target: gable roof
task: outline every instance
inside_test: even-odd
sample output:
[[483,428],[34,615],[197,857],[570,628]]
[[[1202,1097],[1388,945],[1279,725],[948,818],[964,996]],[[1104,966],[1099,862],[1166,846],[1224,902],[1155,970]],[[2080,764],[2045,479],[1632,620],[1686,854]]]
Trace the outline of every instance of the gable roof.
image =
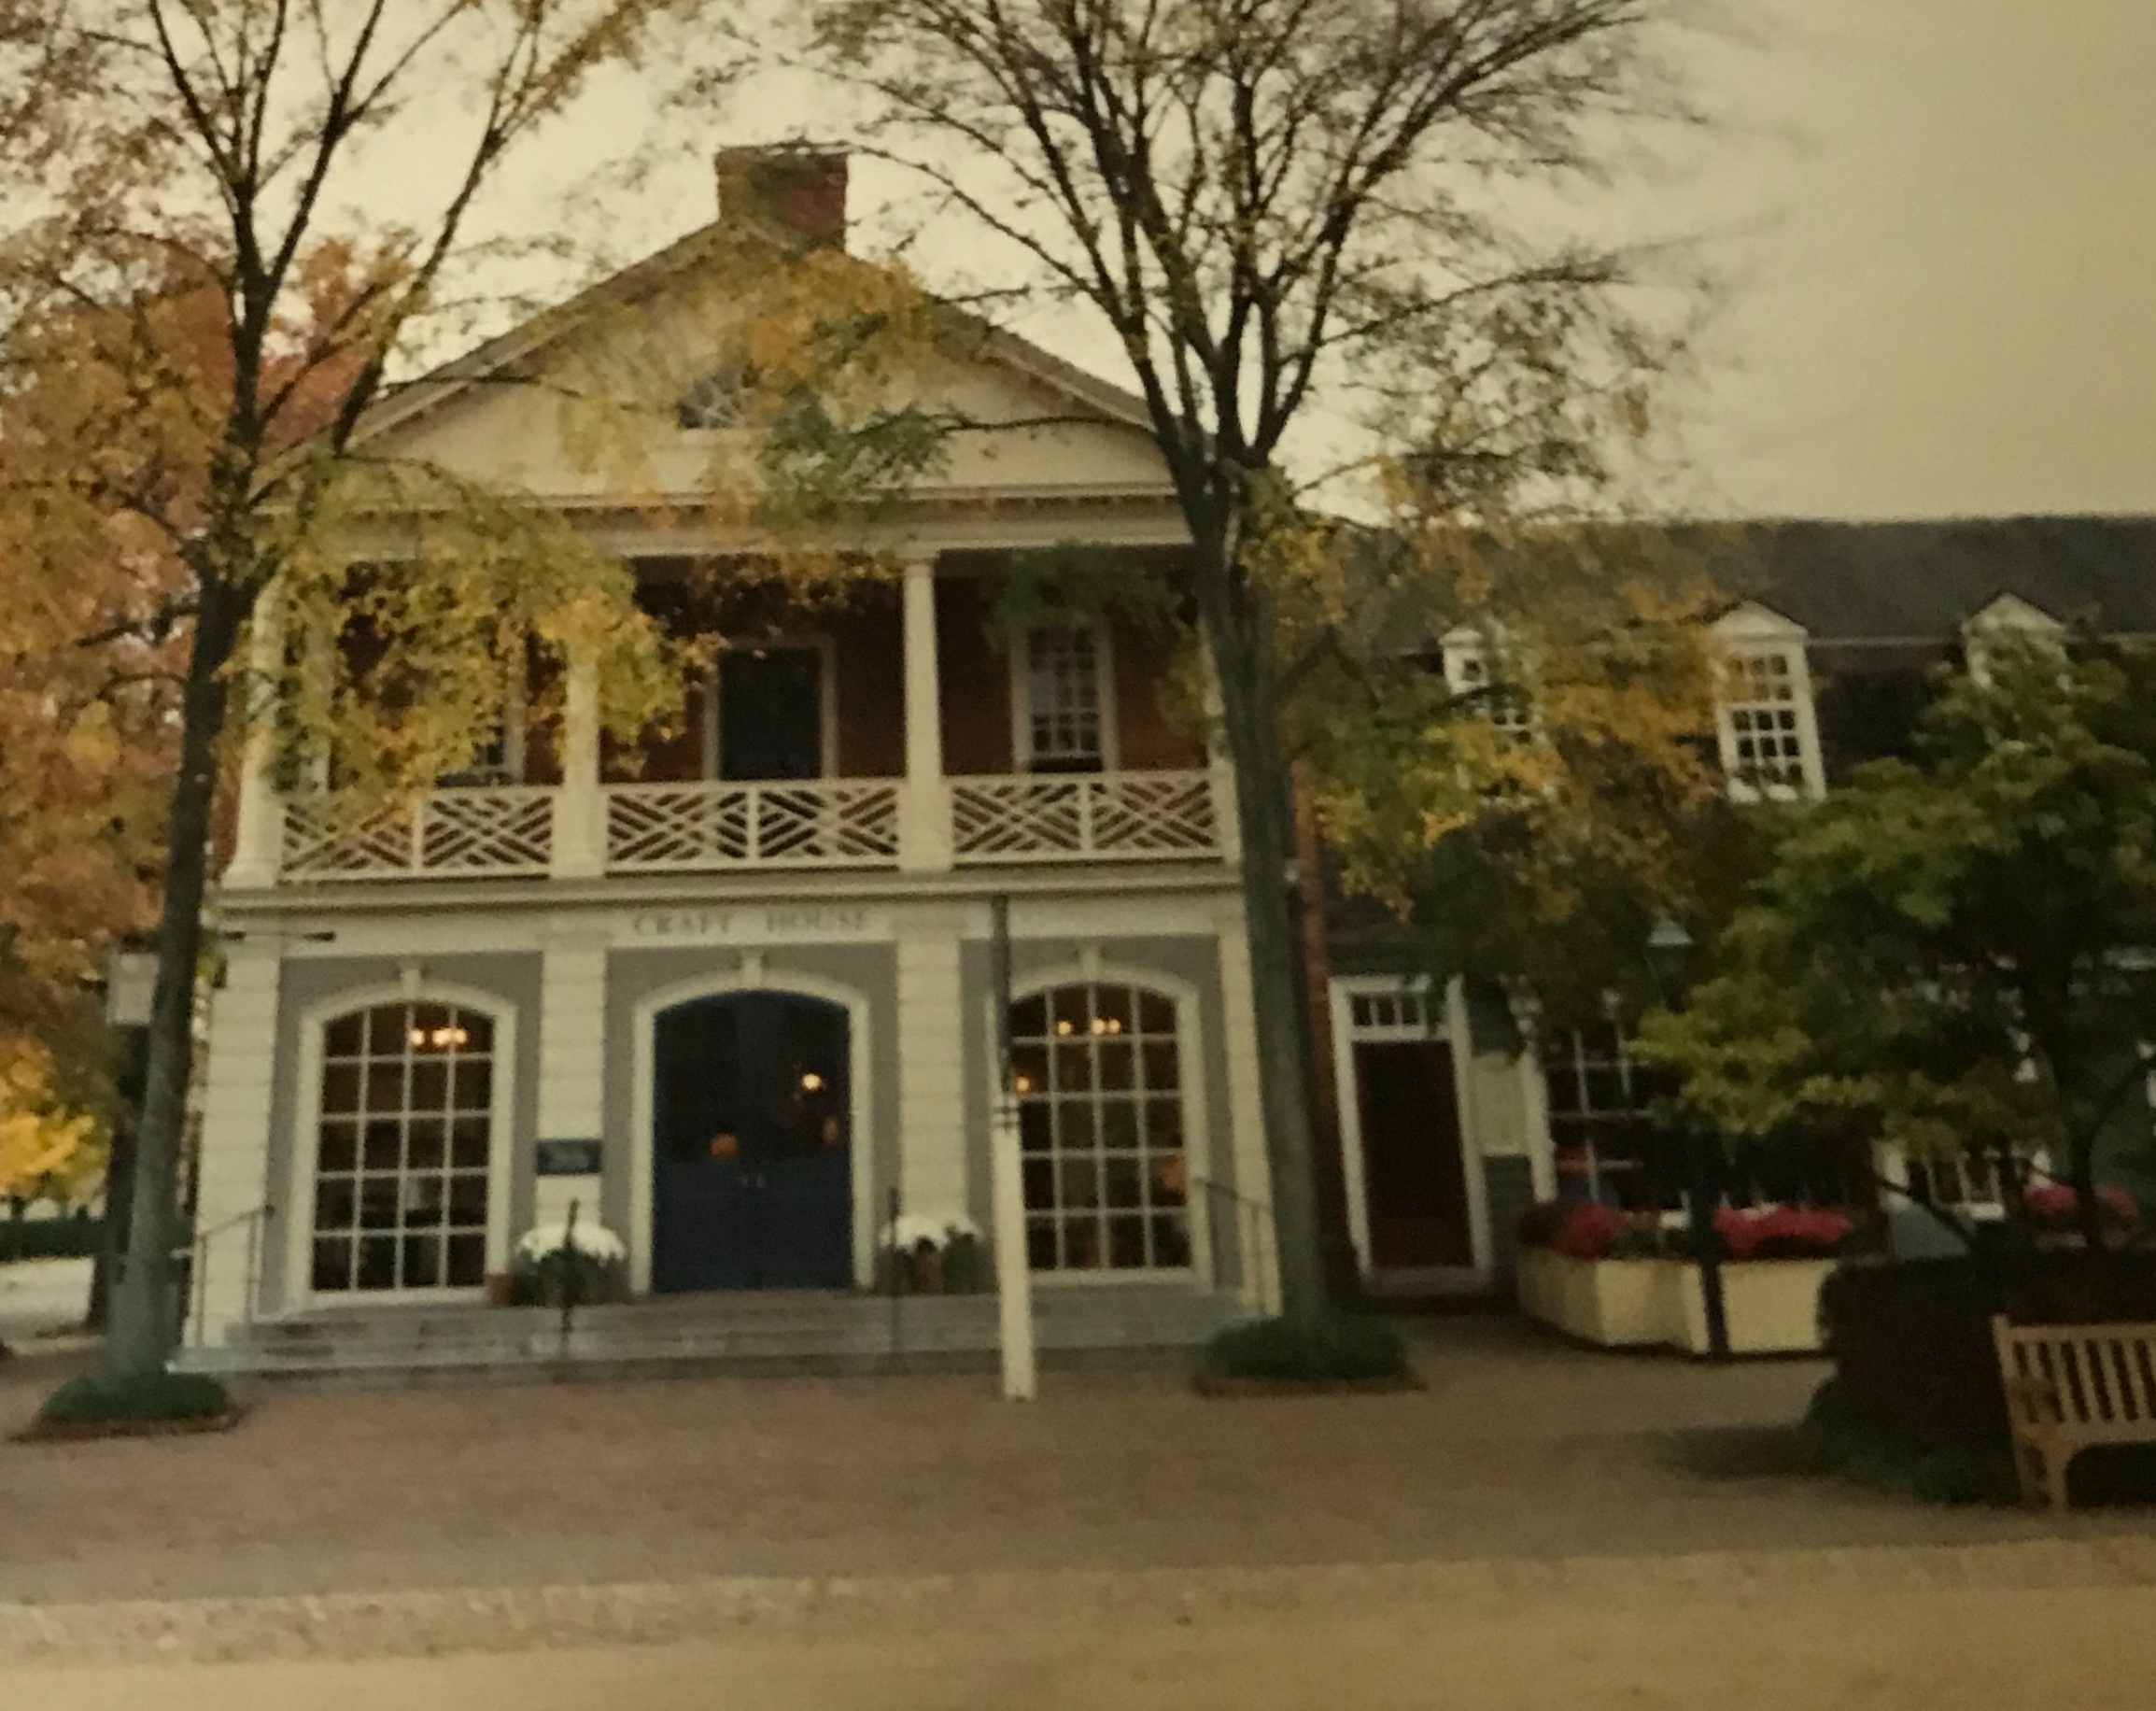
[[[399,386],[364,414],[352,438],[356,446],[436,414],[488,378],[539,356],[568,337],[603,308],[633,301],[694,268],[726,241],[740,239],[740,227],[720,218],[459,355]],[[1107,421],[1151,432],[1150,415],[1143,399],[970,312],[947,304],[939,305],[952,331],[977,342],[978,352],[990,361],[1021,373]],[[859,258],[851,258],[861,267],[876,265]]]
[[1739,561],[1730,567],[1733,588],[1803,625],[1814,643],[1931,642],[1951,638],[1964,622],[2005,596],[2012,596],[2065,623],[2086,618],[2113,632],[2156,634],[2156,516],[2064,516],[1864,522],[1805,519],[1766,520],[1736,524]]

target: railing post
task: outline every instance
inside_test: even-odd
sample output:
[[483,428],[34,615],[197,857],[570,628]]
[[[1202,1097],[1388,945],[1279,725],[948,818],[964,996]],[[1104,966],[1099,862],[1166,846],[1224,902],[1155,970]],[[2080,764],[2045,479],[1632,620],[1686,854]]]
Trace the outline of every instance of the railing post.
[[1081,777],[1077,782],[1078,815],[1078,853],[1092,854],[1095,848],[1094,829],[1095,818],[1094,809],[1099,780]]
[[940,728],[940,679],[935,597],[935,557],[928,553],[909,559],[903,570],[903,625],[906,775],[899,800],[899,867],[909,871],[945,871],[952,866],[951,797],[944,775]]
[[568,669],[562,730],[561,782],[555,798],[550,874],[557,879],[595,878],[604,873],[607,851],[606,802],[599,777],[600,719],[597,662],[572,653]]

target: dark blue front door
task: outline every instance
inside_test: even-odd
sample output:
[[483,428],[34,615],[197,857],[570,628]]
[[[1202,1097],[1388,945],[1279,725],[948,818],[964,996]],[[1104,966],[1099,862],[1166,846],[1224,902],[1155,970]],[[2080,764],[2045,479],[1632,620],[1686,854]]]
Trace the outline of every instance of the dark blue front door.
[[730,1288],[844,1288],[852,1283],[848,1017],[839,1005],[790,994],[761,991],[716,996],[674,1007],[658,1015],[655,1033],[652,1288],[658,1293]]

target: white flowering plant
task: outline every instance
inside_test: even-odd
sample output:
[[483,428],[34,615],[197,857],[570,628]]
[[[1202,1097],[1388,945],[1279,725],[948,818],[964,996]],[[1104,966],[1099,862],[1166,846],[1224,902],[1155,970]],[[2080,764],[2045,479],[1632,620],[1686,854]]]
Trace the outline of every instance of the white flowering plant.
[[979,1227],[962,1213],[942,1214],[903,1214],[884,1225],[880,1236],[877,1290],[885,1294],[974,1294],[988,1287],[989,1274],[986,1250]]
[[517,1243],[511,1273],[511,1299],[514,1304],[558,1307],[571,1294],[576,1306],[627,1301],[629,1292],[626,1246],[618,1236],[598,1223],[571,1220],[569,1223],[540,1225],[528,1232]]

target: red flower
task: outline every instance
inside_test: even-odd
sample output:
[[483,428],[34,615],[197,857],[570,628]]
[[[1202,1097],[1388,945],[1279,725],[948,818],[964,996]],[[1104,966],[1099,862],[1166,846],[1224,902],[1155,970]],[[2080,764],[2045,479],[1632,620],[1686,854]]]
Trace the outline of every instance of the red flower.
[[1716,1229],[1727,1257],[1733,1260],[1828,1257],[1849,1234],[1852,1221],[1839,1209],[1771,1207],[1747,1212],[1726,1207],[1716,1216]]
[[1571,1209],[1557,1229],[1550,1244],[1555,1251],[1580,1259],[1607,1258],[1618,1237],[1631,1227],[1631,1221],[1622,1212],[1599,1202],[1586,1202]]

